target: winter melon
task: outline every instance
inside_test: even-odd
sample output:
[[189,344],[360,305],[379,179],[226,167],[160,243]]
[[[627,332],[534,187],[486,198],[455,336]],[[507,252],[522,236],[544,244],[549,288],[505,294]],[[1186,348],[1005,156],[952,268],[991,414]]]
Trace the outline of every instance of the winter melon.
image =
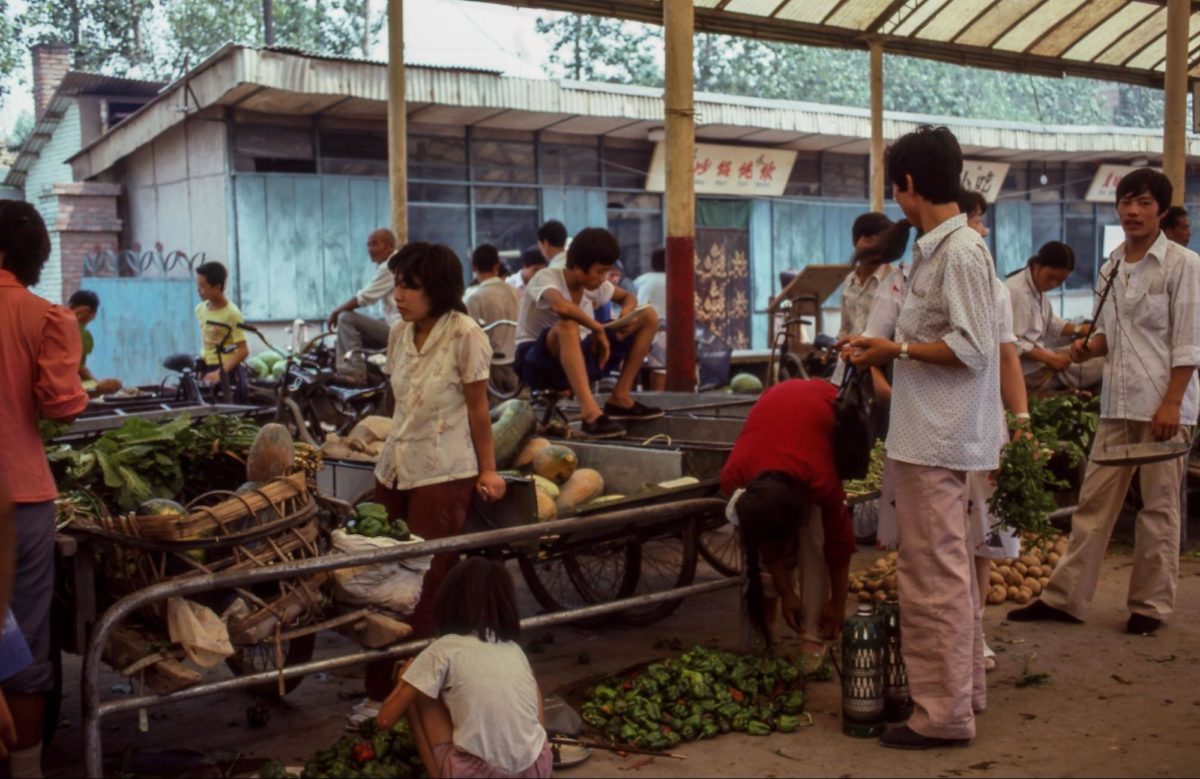
[[513,463],[513,467],[518,468],[523,468],[532,464],[534,457],[538,451],[552,444],[547,438],[536,437],[530,439],[522,448]]
[[142,502],[138,507],[136,513],[139,516],[185,516],[188,512],[182,505],[175,501],[161,498],[154,498]]
[[269,423],[260,430],[247,456],[247,481],[265,482],[285,474],[293,463],[295,454],[292,436],[285,427],[276,423]]
[[539,521],[550,521],[557,518],[557,507],[554,499],[541,490],[535,490],[536,495],[537,517]]
[[758,377],[748,373],[738,373],[730,380],[730,388],[733,393],[740,394],[744,394],[757,395],[762,393],[763,387],[762,381]]
[[575,473],[578,463],[576,455],[570,448],[560,445],[550,445],[539,450],[533,457],[532,466],[534,473],[558,484],[563,484]]
[[493,415],[498,412],[492,427],[495,460],[498,468],[507,468],[511,466],[525,442],[533,432],[537,423],[536,415],[530,403],[517,399],[509,399],[492,411]]
[[552,499],[557,499],[560,492],[559,486],[552,481],[536,474],[532,478],[534,483],[535,489],[544,493]]
[[593,500],[604,493],[604,480],[600,473],[594,469],[582,468],[575,471],[561,488],[556,504],[560,513],[570,512],[583,504]]

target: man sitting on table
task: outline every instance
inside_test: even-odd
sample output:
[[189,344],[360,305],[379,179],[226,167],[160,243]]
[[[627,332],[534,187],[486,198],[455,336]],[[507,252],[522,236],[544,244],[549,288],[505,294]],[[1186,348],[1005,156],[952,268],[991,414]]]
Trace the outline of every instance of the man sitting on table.
[[[521,293],[499,277],[498,270],[503,266],[497,248],[490,244],[483,244],[475,249],[472,255],[472,268],[478,284],[468,290],[465,299],[468,314],[483,326],[491,325],[498,321],[506,320],[515,322],[519,314]],[[490,377],[494,386],[504,391],[508,391],[516,386],[517,380],[512,365],[515,358],[516,326],[503,324],[495,327],[487,333],[493,352]]]
[[[565,268],[544,268],[529,283],[522,299],[519,318],[515,368],[522,379],[531,389],[570,389],[578,402],[582,418],[581,429],[585,436],[597,438],[619,437],[625,432],[615,419],[648,419],[662,416],[663,412],[634,401],[630,393],[659,324],[653,309],[645,309],[611,335],[594,318],[594,309],[612,300],[621,305],[618,321],[637,307],[636,297],[606,280],[621,251],[614,235],[602,228],[587,228],[579,233],[568,250]],[[591,383],[620,368],[618,382],[602,410],[591,393]]]
[[[396,238],[390,229],[377,229],[369,235],[367,246],[368,256],[377,269],[370,283],[333,311],[328,318],[329,329],[337,331],[336,362],[340,383],[350,386],[361,386],[367,383],[367,371],[365,361],[358,350],[386,348],[390,328],[400,321],[393,295],[395,278],[385,263],[396,249]],[[372,305],[377,302],[381,304],[383,320],[359,312],[355,309]]]

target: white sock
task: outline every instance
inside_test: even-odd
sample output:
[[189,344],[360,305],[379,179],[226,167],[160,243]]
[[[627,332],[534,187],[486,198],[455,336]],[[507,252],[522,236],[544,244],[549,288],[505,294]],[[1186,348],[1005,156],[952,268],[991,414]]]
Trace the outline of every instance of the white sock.
[[41,763],[42,755],[42,742],[23,750],[14,750],[10,752],[10,776],[14,779],[43,779]]

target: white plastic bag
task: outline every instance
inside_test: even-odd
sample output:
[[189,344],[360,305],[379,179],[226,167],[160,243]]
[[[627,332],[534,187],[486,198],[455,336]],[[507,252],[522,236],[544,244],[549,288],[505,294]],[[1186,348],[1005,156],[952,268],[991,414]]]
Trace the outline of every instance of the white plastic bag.
[[230,642],[227,625],[209,608],[179,597],[168,599],[168,633],[172,642],[181,644],[189,659],[202,668],[213,668],[226,658],[236,653]]
[[[411,614],[420,598],[425,574],[430,568],[432,556],[421,556],[400,561],[335,570],[333,574],[335,596],[339,601],[353,605],[374,605],[403,616]],[[339,529],[332,532],[333,549],[342,553],[359,553],[423,542],[420,537],[413,535],[410,541],[399,541],[386,537],[365,537]]]

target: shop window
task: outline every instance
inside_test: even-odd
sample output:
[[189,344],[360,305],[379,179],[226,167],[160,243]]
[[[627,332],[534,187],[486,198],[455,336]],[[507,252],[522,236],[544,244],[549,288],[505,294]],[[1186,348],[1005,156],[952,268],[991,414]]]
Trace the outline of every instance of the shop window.
[[236,171],[251,172],[271,172],[316,173],[316,162],[312,131],[306,128],[271,125],[237,125],[235,130],[234,153],[234,166]]
[[536,243],[539,223],[537,210],[507,208],[477,207],[475,211],[475,245],[490,243],[502,251],[509,250],[521,250]]
[[1028,181],[1026,163],[1013,163],[1010,167],[1002,188],[998,196],[998,200],[1024,200],[1028,198],[1027,185]]
[[654,148],[653,144],[646,142],[635,145],[613,144],[610,140],[604,147],[603,168],[604,186],[616,189],[644,189]]
[[532,141],[520,141],[485,138],[472,138],[471,145],[471,157],[472,179],[478,181],[494,181],[518,183],[536,183],[534,148]]
[[868,197],[867,186],[867,166],[864,157],[848,155],[826,154],[821,157],[821,195],[826,198],[863,199]]
[[1058,241],[1063,239],[1063,225],[1062,208],[1060,204],[1033,203],[1031,207],[1031,247],[1034,252],[1047,241]]
[[478,186],[474,188],[475,199],[476,205],[496,205],[518,207],[536,207],[538,203],[538,191],[534,188],[487,186]]
[[609,192],[607,196],[607,204],[609,209],[624,209],[658,211],[662,211],[662,195],[651,193]]
[[538,148],[539,170],[542,184],[584,187],[597,187],[601,186],[597,148],[595,144],[585,145],[550,143],[542,142]]
[[468,208],[442,205],[430,205],[410,203],[407,210],[409,239],[413,241],[423,241],[446,244],[456,253],[466,269],[470,261],[469,214]]
[[1074,249],[1076,257],[1076,266],[1064,285],[1067,289],[1087,289],[1094,286],[1097,268],[1096,259],[1099,252],[1097,244],[1097,227],[1093,205],[1086,203],[1072,203],[1067,206],[1063,241]]
[[1028,185],[1030,192],[1030,200],[1037,202],[1058,202],[1063,199],[1064,179],[1064,171],[1062,165],[1057,163],[1042,164],[1034,163],[1030,165],[1028,176]]
[[448,185],[409,181],[408,186],[408,197],[410,203],[426,203],[457,204],[465,207],[468,203],[468,187],[459,185]]
[[417,135],[409,135],[408,140],[408,175],[410,179],[462,181],[467,181],[467,160],[465,140],[461,138]]
[[387,164],[386,160],[348,159],[322,157],[320,163],[321,173],[352,176],[386,178],[388,174]]
[[1093,165],[1071,165],[1066,168],[1064,186],[1066,200],[1071,201],[1085,201],[1088,191],[1097,171],[1097,167]]
[[634,278],[650,270],[650,255],[654,249],[662,247],[664,243],[664,224],[661,212],[642,212],[622,210],[608,210],[608,228],[616,238],[621,248],[621,260],[627,277]]
[[818,155],[810,152],[799,152],[797,156],[784,192],[785,196],[800,197],[820,197],[820,181],[821,169]]

